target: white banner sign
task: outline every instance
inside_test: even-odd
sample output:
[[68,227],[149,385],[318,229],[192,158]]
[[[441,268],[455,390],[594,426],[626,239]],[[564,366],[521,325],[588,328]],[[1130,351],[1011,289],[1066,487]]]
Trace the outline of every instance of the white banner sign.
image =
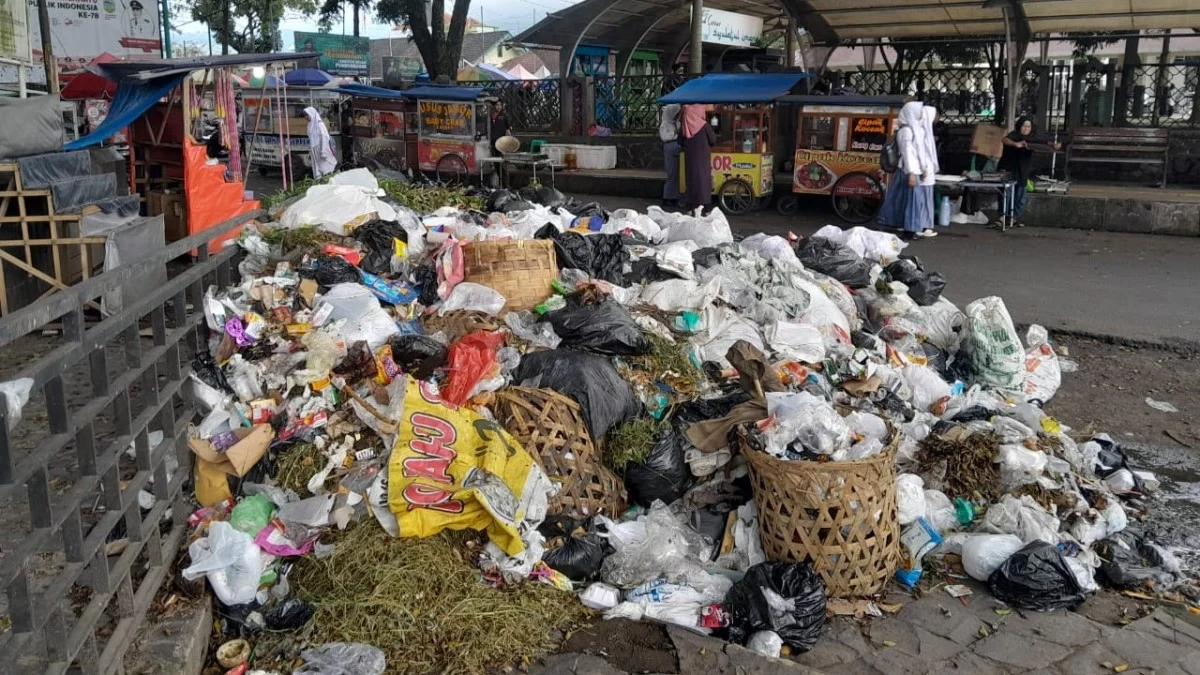
[[[104,52],[123,59],[156,59],[162,56],[159,13],[156,0],[47,0],[52,38],[51,42],[61,78],[68,77],[83,70],[86,64]],[[37,0],[28,0],[27,22],[34,63],[40,64],[42,57],[40,28],[37,17]],[[30,82],[44,82],[44,70],[34,66],[30,71]],[[15,68],[5,68],[0,78],[8,83],[16,80]],[[15,4],[13,0],[8,0],[8,4]]]
[[761,36],[763,31],[763,22],[761,18],[714,9],[704,8],[702,18],[702,42],[739,47],[754,47]]
[[26,13],[23,9],[23,5],[14,3],[10,1],[2,1],[0,5],[0,57],[8,61],[14,61],[22,63],[28,63],[30,59],[28,26]]

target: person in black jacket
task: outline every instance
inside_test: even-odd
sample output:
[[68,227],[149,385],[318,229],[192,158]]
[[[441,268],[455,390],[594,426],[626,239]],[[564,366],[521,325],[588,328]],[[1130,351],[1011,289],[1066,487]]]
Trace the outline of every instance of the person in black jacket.
[[1027,183],[1032,176],[1031,169],[1034,145],[1045,143],[1054,150],[1061,150],[1061,143],[1035,138],[1032,118],[1024,116],[1019,118],[1013,131],[1002,139],[1003,152],[998,168],[1009,173],[1017,183],[1014,190],[1012,217],[1017,227],[1024,226],[1019,220],[1022,216],[1027,202]]
[[496,142],[499,138],[509,135],[509,123],[504,111],[503,101],[496,100],[492,104],[492,108],[490,126],[490,134],[489,138],[492,149],[494,150]]

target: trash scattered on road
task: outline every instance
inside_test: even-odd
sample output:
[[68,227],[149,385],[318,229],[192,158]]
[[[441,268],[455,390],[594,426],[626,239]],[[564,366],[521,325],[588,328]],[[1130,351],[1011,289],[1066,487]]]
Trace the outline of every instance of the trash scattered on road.
[[1146,404],[1150,407],[1161,412],[1170,413],[1175,413],[1179,412],[1178,408],[1174,405],[1168,402],[1156,400],[1150,397],[1146,397],[1145,400]]
[[[196,356],[189,388],[200,413],[189,431],[197,505],[184,578],[207,580],[217,598],[220,633],[254,648],[224,647],[218,656],[263,668],[302,661],[310,673],[412,671],[480,671],[519,663],[553,647],[545,635],[597,616],[655,620],[715,634],[771,656],[813,648],[828,614],[867,618],[899,610],[872,597],[894,579],[910,588],[943,581],[942,555],[959,554],[965,572],[1014,608],[1075,607],[1099,586],[1164,590],[1181,579],[1176,562],[1148,538],[1127,532],[1126,506],[1158,487],[1154,475],[1131,467],[1120,445],[1101,433],[1086,441],[1043,410],[1073,369],[1044,328],[1031,325],[1023,342],[1001,297],[985,297],[959,309],[941,294],[951,281],[902,252],[906,245],[889,233],[828,227],[802,243],[760,234],[736,243],[725,217],[578,207],[552,189],[486,194],[407,186],[401,202],[363,171],[317,186],[240,233],[241,279],[203,294],[208,340]],[[945,592],[961,599],[971,589],[951,584]]]

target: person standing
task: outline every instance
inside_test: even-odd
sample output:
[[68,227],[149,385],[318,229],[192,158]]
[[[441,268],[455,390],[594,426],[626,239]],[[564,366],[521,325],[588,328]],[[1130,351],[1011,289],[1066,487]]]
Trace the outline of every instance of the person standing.
[[492,109],[490,117],[489,135],[490,146],[494,151],[496,142],[500,138],[509,135],[510,128],[508,120],[504,112],[503,101],[497,100],[492,103]]
[[716,142],[716,135],[708,123],[705,107],[699,104],[682,105],[682,124],[686,190],[682,197],[681,209],[690,210],[710,206],[712,199],[711,147]]
[[[1012,180],[1016,182],[1013,196],[1011,217],[1017,227],[1025,226],[1020,221],[1027,203],[1027,184],[1032,175],[1031,169],[1033,153],[1031,145],[1044,142],[1052,149],[1057,150],[1061,149],[1061,144],[1051,141],[1035,139],[1033,122],[1030,117],[1023,116],[1018,119],[1015,129],[1002,139],[1003,153],[998,168],[1003,171],[1008,171]],[[1002,208],[1001,217],[1009,214]]]
[[663,159],[666,176],[662,193],[662,204],[664,208],[678,208],[680,196],[679,178],[681,146],[679,141],[680,129],[680,106],[676,104],[666,104],[661,111],[659,131],[660,138],[663,143]]
[[938,233],[932,228],[936,221],[936,202],[933,188],[936,182],[936,175],[940,169],[935,132],[935,124],[938,114],[936,108],[925,104],[922,109],[921,160],[923,170],[920,185],[928,188],[927,195],[929,212],[934,216],[929,228],[920,234],[925,237],[935,237]]
[[917,100],[903,105],[897,119],[896,142],[899,150],[900,160],[898,168],[890,177],[883,205],[877,220],[881,225],[902,229],[906,238],[925,237],[924,231],[932,230],[933,222],[931,187],[921,184],[923,176],[932,172],[932,166],[922,164],[922,158],[928,154],[922,149],[924,141],[923,120],[923,104]]
[[316,108],[309,106],[304,111],[309,119],[307,129],[309,141],[313,177],[318,178],[335,170],[337,165],[337,159],[330,135],[325,124]]

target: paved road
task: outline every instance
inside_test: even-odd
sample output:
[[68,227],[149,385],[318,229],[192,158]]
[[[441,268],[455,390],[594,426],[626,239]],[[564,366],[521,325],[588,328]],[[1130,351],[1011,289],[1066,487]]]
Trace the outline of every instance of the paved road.
[[[960,306],[985,295],[1001,295],[1017,324],[1040,323],[1054,329],[1137,341],[1200,344],[1200,238],[1094,232],[1074,229],[1022,228],[1002,234],[976,225],[953,225],[934,239],[915,242],[906,250],[948,278],[946,296]],[[770,210],[731,219],[735,231],[745,235],[757,232],[785,235],[790,230],[805,236],[838,218],[815,208],[796,217],[783,217]],[[609,208],[644,208],[653,202],[636,198],[580,196],[583,201],[597,200]]]

